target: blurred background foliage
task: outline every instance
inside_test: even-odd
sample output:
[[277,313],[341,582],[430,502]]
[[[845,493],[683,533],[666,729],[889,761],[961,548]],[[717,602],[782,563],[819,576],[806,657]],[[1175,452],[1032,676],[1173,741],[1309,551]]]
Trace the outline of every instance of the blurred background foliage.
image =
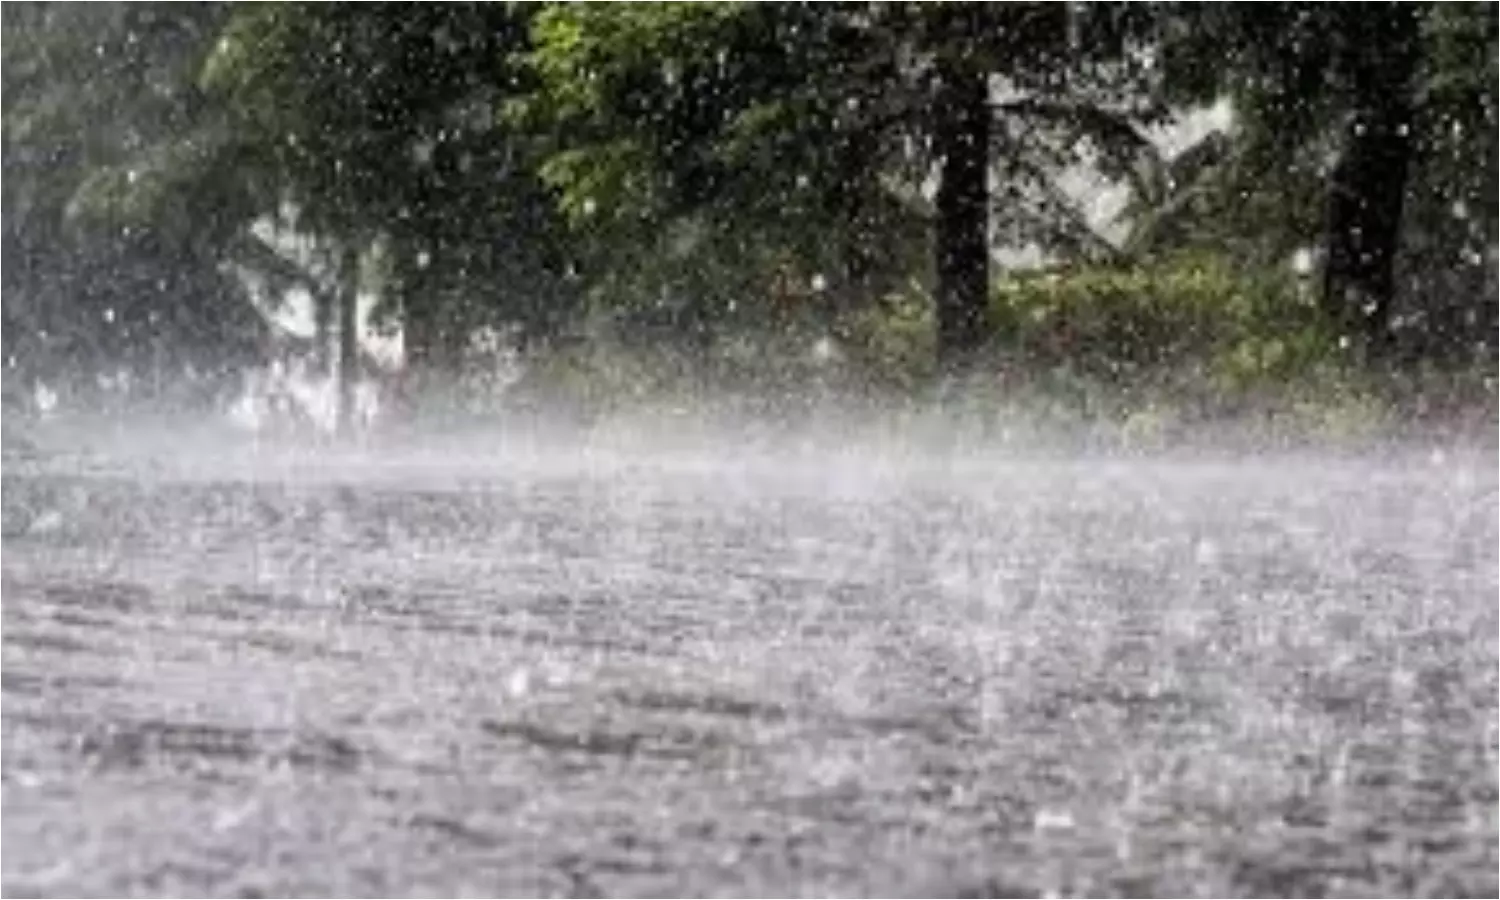
[[688,403],[738,396],[762,411],[815,410],[828,396],[899,402],[960,382],[984,397],[1035,397],[1080,416],[1218,415],[1289,397],[1344,396],[1355,387],[1443,408],[1449,396],[1492,408],[1496,345],[1496,8],[1494,4],[507,4],[10,4],[3,8],[3,318],[7,408],[34,408],[38,389],[80,405],[125,397],[223,406],[254,372],[295,355],[344,382],[378,379],[395,408],[418,414],[466,384],[470,408],[568,406],[586,417],[639,402]]

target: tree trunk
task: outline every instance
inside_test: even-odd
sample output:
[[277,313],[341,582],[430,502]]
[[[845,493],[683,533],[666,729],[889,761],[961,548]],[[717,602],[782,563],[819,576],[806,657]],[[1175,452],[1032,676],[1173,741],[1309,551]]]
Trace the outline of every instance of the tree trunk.
[[439,323],[435,317],[436,307],[427,284],[427,268],[418,262],[415,252],[410,248],[403,248],[398,282],[401,293],[402,335],[405,369],[409,375],[424,377],[433,366],[436,357],[440,356]]
[[987,81],[983,72],[963,66],[960,61],[940,57],[934,138],[940,169],[940,181],[936,196],[937,216],[935,243],[937,287],[937,361],[941,371],[960,374],[972,361],[972,357],[984,339],[989,275],[988,194],[987,178],[989,155],[990,118]]
[[340,435],[349,435],[353,425],[355,408],[355,388],[358,383],[361,365],[359,345],[358,308],[359,252],[351,245],[342,250],[338,274],[339,344],[337,430]]
[[1358,18],[1347,31],[1344,68],[1352,90],[1353,114],[1345,132],[1343,151],[1330,177],[1325,225],[1324,303],[1336,320],[1344,323],[1372,356],[1388,350],[1395,289],[1395,263],[1400,243],[1405,194],[1413,152],[1414,87],[1419,20],[1412,8],[1402,4],[1360,6]]
[[437,388],[449,385],[457,372],[458,354],[437,276],[439,261],[431,249],[423,249],[420,240],[399,248],[397,284],[400,294],[402,341],[404,358],[399,402],[407,414],[415,414],[424,403],[432,399]]
[[314,354],[313,363],[316,374],[321,377],[328,377],[332,372],[333,317],[336,301],[332,292],[320,286],[314,289],[312,296],[314,324]]

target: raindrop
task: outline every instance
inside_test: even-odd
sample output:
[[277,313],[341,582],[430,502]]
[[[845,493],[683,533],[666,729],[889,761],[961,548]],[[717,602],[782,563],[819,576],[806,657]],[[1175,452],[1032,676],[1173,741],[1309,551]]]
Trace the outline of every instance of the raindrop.
[[1311,251],[1306,248],[1300,248],[1294,253],[1292,263],[1292,268],[1298,275],[1305,276],[1311,273],[1313,266],[1313,256]]
[[36,407],[42,414],[49,414],[56,409],[59,398],[58,394],[45,384],[39,382],[33,392],[33,400]]

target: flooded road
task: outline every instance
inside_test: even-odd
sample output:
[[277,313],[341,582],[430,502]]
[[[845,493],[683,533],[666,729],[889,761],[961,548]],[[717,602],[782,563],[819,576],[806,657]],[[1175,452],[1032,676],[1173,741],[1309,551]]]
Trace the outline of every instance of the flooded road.
[[506,457],[263,457],[248,453],[193,462],[7,464],[4,474],[3,887],[6,895],[1059,895],[1496,895],[1497,488],[1494,453],[1174,460],[909,459],[852,452],[778,459],[563,452]]

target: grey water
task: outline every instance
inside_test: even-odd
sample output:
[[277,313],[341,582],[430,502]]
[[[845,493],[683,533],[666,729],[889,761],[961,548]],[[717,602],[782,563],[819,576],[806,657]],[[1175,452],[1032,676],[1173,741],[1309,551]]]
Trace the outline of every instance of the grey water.
[[3,476],[3,890],[6,895],[385,895],[1496,896],[1497,478],[1494,448],[1138,457],[916,451],[851,445],[776,452],[721,446],[659,453],[632,447],[204,448],[7,455]]

